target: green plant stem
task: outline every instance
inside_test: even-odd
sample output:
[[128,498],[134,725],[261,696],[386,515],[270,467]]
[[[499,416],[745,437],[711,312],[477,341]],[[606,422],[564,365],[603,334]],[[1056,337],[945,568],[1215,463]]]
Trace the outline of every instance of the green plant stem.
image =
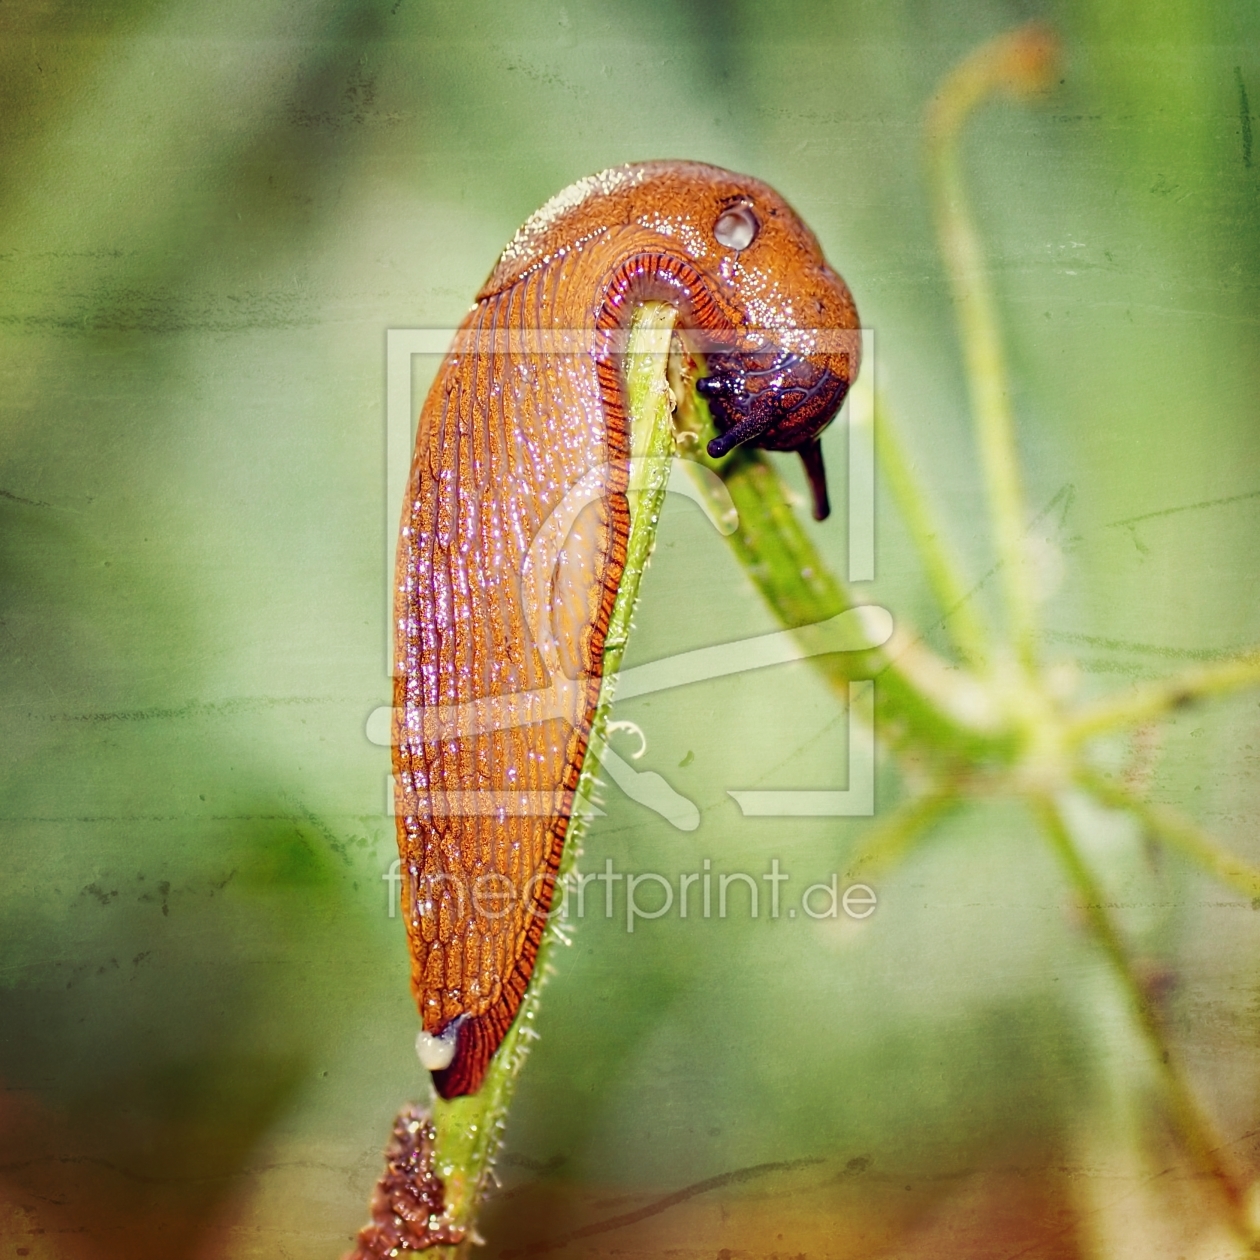
[[929,790],[902,803],[879,822],[867,828],[847,864],[846,877],[873,877],[904,857],[948,813],[958,806],[959,798],[951,787],[942,787]]
[[[630,330],[625,371],[631,435],[630,530],[625,568],[609,624],[604,653],[604,680],[595,721],[595,733],[600,735],[606,726],[616,676],[626,644],[640,583],[652,549],[667,484],[674,437],[665,369],[677,311],[662,303],[646,303],[635,313]],[[468,1231],[468,1240],[461,1245],[430,1248],[434,1260],[459,1260],[472,1254],[477,1213],[485,1193],[516,1083],[534,1039],[540,997],[557,946],[565,940],[554,915],[549,921],[521,1007],[477,1094],[459,1098],[433,1100],[432,1115],[436,1131],[434,1165],[446,1188],[446,1214],[452,1223]],[[562,882],[576,863],[598,769],[599,739],[592,739],[583,767],[559,876]]]
[[1057,802],[1048,797],[1035,800],[1035,806],[1051,845],[1079,897],[1090,928],[1124,990],[1132,1014],[1145,1041],[1154,1067],[1160,1078],[1172,1120],[1190,1156],[1215,1185],[1224,1200],[1231,1225],[1242,1238],[1249,1237],[1245,1189],[1221,1158],[1222,1145],[1207,1117],[1202,1113],[1187,1083],[1164,1032],[1153,1000],[1144,988],[1130,960],[1119,933],[1106,908],[1107,900],[1076,846]]
[[1135,793],[1094,770],[1082,766],[1076,771],[1078,784],[1093,794],[1109,807],[1134,814],[1152,836],[1180,853],[1216,879],[1251,898],[1260,897],[1260,870],[1241,860],[1222,846],[1205,830],[1177,811],[1145,802]]
[[[679,428],[695,439],[690,461],[717,474],[725,485],[738,518],[728,541],[736,558],[781,624],[794,629],[830,618],[862,602],[827,568],[795,509],[789,491],[767,456],[743,447],[716,461],[705,453],[706,440],[716,432],[706,404],[678,374],[672,378],[679,397]],[[877,679],[876,708],[881,741],[897,749],[913,744],[919,754],[937,763],[952,764],[959,758],[988,758],[1004,756],[1007,740],[969,719],[970,703],[956,694],[972,685],[908,634],[898,631],[893,640],[879,649],[814,657],[814,664],[846,705],[850,680]],[[900,486],[913,492],[911,481],[903,479]]]
[[[830,618],[862,602],[825,565],[792,506],[787,489],[768,459],[760,453],[739,451],[716,466],[738,511],[738,526],[728,539],[737,559],[780,622],[792,629]],[[896,748],[914,745],[922,754],[948,761],[957,753],[984,758],[994,753],[992,737],[960,716],[966,705],[950,705],[956,680],[943,662],[900,632],[885,646],[863,652],[836,653],[813,658],[815,665],[845,704],[851,680],[877,679],[876,706],[882,740]],[[918,676],[931,672],[932,682]]]
[[1083,708],[1066,723],[1065,737],[1075,745],[1099,735],[1154,720],[1177,708],[1195,701],[1244,689],[1260,683],[1260,654],[1252,653],[1211,665],[1191,669],[1167,679],[1138,688],[1126,694],[1096,702]]
[[1049,42],[1040,28],[1028,28],[985,44],[949,74],[928,111],[926,133],[929,179],[940,246],[954,298],[983,473],[992,518],[1010,628],[1019,660],[1029,669],[1034,664],[1036,635],[1035,610],[1025,546],[1026,518],[1008,376],[999,329],[996,301],[967,200],[960,156],[961,131],[971,112],[999,87],[1021,88],[1035,76],[1036,50]]
[[882,396],[877,393],[875,435],[880,474],[889,487],[917,550],[926,575],[944,615],[943,623],[960,655],[969,665],[980,666],[989,658],[988,633],[976,613],[969,588],[962,578],[961,570],[950,553],[944,535],[932,518],[927,498],[898,437],[894,420]]

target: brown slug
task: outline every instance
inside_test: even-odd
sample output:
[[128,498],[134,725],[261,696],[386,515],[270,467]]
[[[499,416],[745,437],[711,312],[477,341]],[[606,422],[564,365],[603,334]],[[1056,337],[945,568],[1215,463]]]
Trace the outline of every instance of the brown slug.
[[[531,216],[508,245],[464,321],[423,406],[403,512],[396,573],[393,757],[397,823],[413,989],[428,1040],[436,1088],[444,1098],[476,1092],[523,999],[551,908],[563,848],[599,696],[609,620],[624,570],[630,518],[628,422],[621,359],[630,318],[643,301],[665,301],[677,309],[676,337],[706,368],[696,390],[708,401],[717,432],[707,448],[715,458],[742,444],[802,454],[819,520],[829,511],[818,435],[836,414],[859,367],[858,316],[845,282],[827,265],[816,239],[778,194],[757,180],[698,163],[661,161],[615,168],[577,182]],[[560,536],[540,574],[536,542],[560,512]],[[583,484],[574,512],[563,507]]]

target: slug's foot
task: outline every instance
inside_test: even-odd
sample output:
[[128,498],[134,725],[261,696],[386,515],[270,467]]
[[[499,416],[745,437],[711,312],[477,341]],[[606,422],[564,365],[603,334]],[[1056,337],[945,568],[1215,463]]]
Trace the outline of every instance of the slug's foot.
[[386,1153],[386,1168],[375,1189],[371,1206],[372,1222],[359,1233],[356,1248],[346,1260],[377,1260],[424,1251],[436,1245],[457,1244],[465,1240],[466,1231],[453,1225],[446,1216],[445,1187],[434,1167],[435,1131],[428,1112],[409,1104],[398,1114]]

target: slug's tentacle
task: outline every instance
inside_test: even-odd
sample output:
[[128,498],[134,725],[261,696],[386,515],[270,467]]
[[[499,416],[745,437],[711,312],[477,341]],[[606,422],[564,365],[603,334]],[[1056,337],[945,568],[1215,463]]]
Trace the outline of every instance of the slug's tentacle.
[[[678,310],[677,330],[709,362],[710,374],[701,384],[719,429],[718,454],[742,442],[803,454],[819,516],[826,514],[826,487],[817,435],[833,417],[857,368],[857,315],[847,290],[793,211],[763,183],[694,163],[650,163],[593,176],[554,199],[519,231],[478,296],[425,401],[403,516],[397,564],[394,752],[397,821],[414,989],[438,1092],[447,1097],[475,1092],[521,1005],[542,941],[600,692],[605,638],[624,571],[630,519],[627,499],[629,439],[622,366],[625,336],[638,303],[663,299]],[[483,700],[503,719],[493,728],[449,729],[435,713],[476,710]],[[574,492],[588,484],[593,491],[569,512]],[[562,538],[545,536],[563,508]],[[809,310],[814,327],[801,328],[797,310]]]
[[803,446],[799,450],[811,488],[813,504],[813,518],[821,522],[830,515],[830,506],[822,450],[820,441],[816,439]]

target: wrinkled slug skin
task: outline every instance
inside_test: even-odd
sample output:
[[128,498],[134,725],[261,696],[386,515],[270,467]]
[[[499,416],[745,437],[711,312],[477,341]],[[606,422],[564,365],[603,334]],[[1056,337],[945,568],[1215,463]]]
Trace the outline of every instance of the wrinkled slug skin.
[[[678,308],[678,327],[743,348],[755,326],[807,356],[812,346],[796,329],[857,330],[857,316],[847,289],[825,262],[814,238],[777,194],[760,182],[695,163],[665,162],[618,168],[580,182],[551,200],[517,233],[479,294],[423,405],[403,512],[396,571],[393,765],[412,985],[425,1031],[440,1036],[458,1019],[455,1059],[433,1079],[445,1098],[475,1092],[521,1004],[542,938],[600,689],[605,635],[624,568],[628,533],[628,428],[618,347],[637,302],[661,298]],[[545,521],[585,473],[606,465],[608,474],[567,537],[559,566],[545,582],[522,582],[527,554]],[[437,730],[432,710],[491,698],[525,719],[496,729]],[[713,222],[734,200],[752,204],[761,223],[760,240],[740,254],[713,239]],[[549,814],[460,813],[469,792],[536,792],[552,803]],[[828,351],[828,369],[849,382],[857,368],[857,331],[841,352]],[[549,330],[583,333],[566,353],[549,353],[536,339]],[[563,704],[544,716],[539,707],[556,669],[577,685],[550,690]]]

